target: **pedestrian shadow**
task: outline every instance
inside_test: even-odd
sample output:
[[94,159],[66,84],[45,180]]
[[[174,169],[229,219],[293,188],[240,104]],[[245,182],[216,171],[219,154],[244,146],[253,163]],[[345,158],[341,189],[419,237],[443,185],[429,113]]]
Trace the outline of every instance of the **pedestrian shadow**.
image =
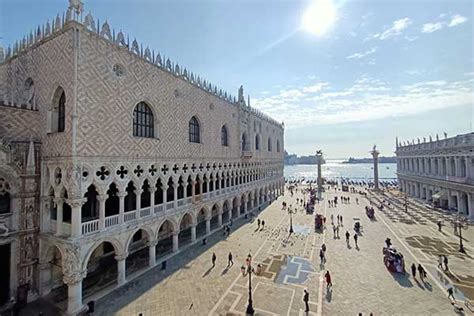
[[202,275],[202,279],[203,278],[209,275],[212,270],[213,270],[214,266],[212,266]]
[[347,244],[347,248],[350,249],[351,249],[353,248],[349,245],[351,244]]
[[331,302],[332,298],[332,286],[329,288],[327,288],[326,293],[326,298],[327,302]]
[[355,249],[358,251],[360,251],[360,249],[358,245],[356,245]]
[[433,291],[432,286],[428,281],[423,281],[423,284],[426,289],[431,292]]
[[231,266],[227,266],[221,273],[221,276],[224,276],[229,270]]
[[413,279],[417,282],[416,283],[420,289],[425,290],[424,286],[420,283],[418,279]]
[[393,278],[398,282],[400,286],[405,287],[413,287],[413,285],[411,281],[409,280],[408,275],[409,274],[403,273],[395,273],[389,272],[391,273]]

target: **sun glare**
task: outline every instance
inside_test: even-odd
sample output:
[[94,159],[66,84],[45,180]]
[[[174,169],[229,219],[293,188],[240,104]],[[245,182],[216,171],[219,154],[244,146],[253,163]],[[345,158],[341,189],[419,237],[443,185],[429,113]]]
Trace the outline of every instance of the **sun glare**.
[[316,35],[321,36],[327,33],[333,25],[336,19],[336,8],[332,0],[314,0],[305,11],[302,18],[302,28],[308,32]]

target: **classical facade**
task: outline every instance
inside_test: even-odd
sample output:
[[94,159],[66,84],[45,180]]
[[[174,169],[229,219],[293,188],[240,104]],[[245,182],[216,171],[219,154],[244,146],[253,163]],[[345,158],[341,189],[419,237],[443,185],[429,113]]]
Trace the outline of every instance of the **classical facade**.
[[96,24],[91,14],[83,17],[81,1],[70,1],[70,7],[62,17],[58,16],[6,50],[0,49],[0,306],[8,306],[16,300],[21,303],[33,300],[40,296],[57,303],[70,315],[82,311],[87,300],[125,283],[139,273],[165,260],[221,228],[224,224],[253,210],[260,210],[283,192],[283,142],[284,126],[246,104],[241,86],[237,99],[181,66],[111,29],[108,23]]
[[397,146],[396,150],[398,179],[401,190],[411,196],[429,201],[438,206],[467,216],[470,220],[474,220],[474,132],[449,138],[439,139],[437,135],[435,140],[418,139],[418,143],[412,142],[403,145],[397,141]]

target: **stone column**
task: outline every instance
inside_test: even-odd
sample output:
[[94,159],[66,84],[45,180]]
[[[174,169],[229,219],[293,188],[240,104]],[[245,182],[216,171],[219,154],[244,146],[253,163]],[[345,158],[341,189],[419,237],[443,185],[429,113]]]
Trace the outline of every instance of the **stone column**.
[[153,214],[153,211],[155,203],[155,193],[157,189],[156,187],[151,187],[149,188],[150,196],[150,202],[151,210],[151,214]]
[[221,227],[223,225],[222,220],[222,213],[219,213],[218,216],[218,227]]
[[228,215],[229,221],[229,223],[232,218],[232,209],[234,208],[230,208],[228,211]]
[[455,176],[457,177],[461,177],[461,157],[455,157]]
[[468,193],[467,199],[468,209],[468,220],[470,221],[474,221],[474,194],[472,193]]
[[82,279],[86,276],[87,271],[84,272],[73,272],[67,273],[63,275],[63,279],[64,283],[68,285],[67,309],[67,315],[76,315],[81,312],[86,308],[82,303]]
[[156,240],[148,243],[150,244],[148,245],[149,249],[149,267],[154,267],[156,264],[156,248],[157,242]]
[[173,232],[173,238],[172,236],[173,242],[173,252],[177,252],[179,248],[179,237],[178,232]]
[[247,199],[245,199],[244,202],[244,213],[245,215],[248,211],[248,206]]
[[108,196],[107,194],[103,195],[97,195],[97,198],[99,202],[99,230],[104,230],[105,228],[105,203]]
[[[143,193],[143,189],[137,189],[135,190],[136,198],[136,208],[137,214],[141,208],[141,194]],[[139,216],[139,214],[136,215]]]
[[38,264],[39,268],[39,292],[40,296],[44,296],[50,293],[51,289],[49,285],[51,278],[51,264],[48,262],[42,262]]
[[203,193],[203,181],[202,179],[199,183],[199,190],[201,196]]
[[378,191],[379,190],[379,186],[378,169],[378,161],[379,151],[377,150],[375,144],[371,152],[373,159],[374,177],[374,189]]
[[196,239],[196,225],[192,225],[194,226],[191,226],[191,242],[194,242]]
[[69,199],[66,201],[71,207],[71,237],[74,238],[80,237],[82,234],[82,226],[81,228],[82,220],[82,211],[81,209],[83,204],[86,203],[87,199],[86,198],[82,198],[80,199]]
[[56,205],[56,231],[55,235],[58,236],[62,235],[63,219],[63,205],[64,199],[62,198],[56,198],[55,197],[54,202]]
[[119,198],[119,225],[124,223],[124,213],[125,207],[124,203],[125,197],[127,194],[127,192],[123,192],[125,191],[121,192],[118,192],[117,195]]
[[211,227],[210,218],[206,218],[206,235],[209,235],[211,231]]
[[322,150],[318,150],[316,153],[317,165],[318,176],[317,177],[317,186],[318,184],[317,191],[317,196],[318,200],[321,200],[322,198],[322,172],[321,167],[324,162]]
[[163,210],[166,210],[167,197],[167,193],[168,185],[166,184],[162,186],[163,200]]
[[177,197],[178,185],[180,184],[176,183],[173,187],[174,191],[174,208],[177,208],[177,204],[178,196]]
[[125,253],[117,255],[115,257],[116,261],[117,259],[118,274],[117,279],[119,287],[120,286],[126,283],[126,259],[128,255],[128,253]]

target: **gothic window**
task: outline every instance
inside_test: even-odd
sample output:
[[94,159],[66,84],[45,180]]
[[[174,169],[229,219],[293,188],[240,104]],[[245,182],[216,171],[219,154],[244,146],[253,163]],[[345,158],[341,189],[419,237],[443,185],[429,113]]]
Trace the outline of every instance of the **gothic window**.
[[247,151],[248,149],[248,147],[247,136],[245,132],[242,135],[242,149],[243,151]]
[[65,128],[65,104],[66,98],[65,100],[65,95],[64,91],[63,91],[60,97],[58,105],[58,132],[63,132]]
[[200,128],[198,120],[193,116],[189,122],[189,142],[196,143],[200,143]]
[[255,148],[256,150],[260,150],[260,138],[258,134],[257,134],[255,138]]
[[280,152],[280,143],[278,139],[277,142],[277,152]]
[[11,199],[9,191],[10,190],[9,185],[3,178],[0,178],[0,214],[10,213],[11,209]]
[[272,151],[272,147],[271,138],[268,138],[268,140],[267,147],[268,151]]
[[153,114],[150,107],[144,102],[139,102],[135,107],[133,114],[133,136],[150,138],[154,138],[154,119]]
[[226,126],[224,126],[226,125],[222,126],[221,131],[221,145],[224,146],[228,146],[228,135]]
[[65,128],[65,112],[66,98],[64,90],[60,86],[56,90],[52,101],[50,121],[50,132],[54,133],[59,132],[64,132]]

